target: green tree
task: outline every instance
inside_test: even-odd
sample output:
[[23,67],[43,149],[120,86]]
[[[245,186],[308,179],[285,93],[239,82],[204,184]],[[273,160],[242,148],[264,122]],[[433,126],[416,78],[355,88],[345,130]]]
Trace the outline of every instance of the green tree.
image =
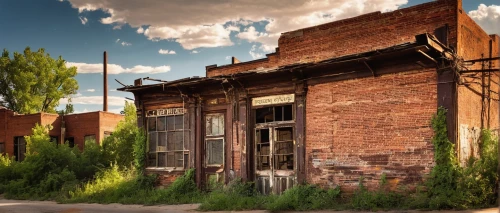
[[66,67],[65,60],[60,56],[56,59],[53,58],[42,48],[35,52],[32,51],[28,46],[23,53],[14,52],[11,58],[9,53],[5,48],[0,58],[0,95],[3,99],[0,103],[0,105],[17,112],[22,113],[50,112],[54,114],[61,98],[68,98],[72,94],[76,94],[78,87],[78,83],[74,78],[77,73],[76,67]]
[[145,147],[141,146],[135,145],[136,141],[140,141],[140,142],[145,144],[145,135],[141,132],[143,130],[137,127],[137,120],[136,107],[131,103],[125,102],[124,112],[125,112],[124,120],[120,121],[112,135],[103,140],[102,145],[103,149],[105,153],[105,156],[109,157],[109,161],[114,162],[120,167],[127,168],[133,165],[133,164],[137,167],[135,164],[140,164],[139,168],[144,162],[135,160],[135,156],[137,156],[141,153],[145,153]]

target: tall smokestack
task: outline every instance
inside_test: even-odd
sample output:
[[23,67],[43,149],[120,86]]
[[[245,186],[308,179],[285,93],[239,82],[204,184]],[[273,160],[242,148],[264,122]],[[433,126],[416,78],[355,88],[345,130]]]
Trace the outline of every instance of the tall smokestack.
[[107,112],[108,110],[108,100],[107,102],[108,96],[108,88],[107,71],[107,53],[108,52],[104,51],[103,60],[103,88],[104,86],[103,91],[104,91],[103,96],[103,111]]

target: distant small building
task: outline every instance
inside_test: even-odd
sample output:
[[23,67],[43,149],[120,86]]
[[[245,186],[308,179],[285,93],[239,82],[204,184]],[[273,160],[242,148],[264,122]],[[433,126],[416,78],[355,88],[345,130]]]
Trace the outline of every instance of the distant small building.
[[32,129],[37,123],[43,125],[50,125],[54,128],[48,132],[52,141],[58,144],[67,143],[72,147],[77,146],[83,150],[85,140],[93,139],[98,143],[108,136],[112,134],[119,121],[123,120],[123,115],[100,111],[76,114],[64,115],[47,113],[25,114],[18,114],[6,108],[0,108],[0,154],[6,153],[10,156],[15,156],[17,161],[21,161],[24,159],[26,150],[26,143],[24,136],[32,135]]

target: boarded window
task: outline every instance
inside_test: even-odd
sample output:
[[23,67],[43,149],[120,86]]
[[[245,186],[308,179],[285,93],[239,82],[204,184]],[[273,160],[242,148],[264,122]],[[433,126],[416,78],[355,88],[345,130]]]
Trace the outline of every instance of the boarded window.
[[16,136],[18,137],[14,137],[14,154],[16,161],[23,161],[25,157],[26,149],[26,142],[24,136]]
[[206,148],[205,146],[206,154],[205,152],[206,160],[206,166],[220,166],[224,164],[224,143],[225,137],[224,118],[224,114],[217,113],[215,114],[210,114],[206,115],[205,120],[205,124],[206,134],[205,138],[206,144],[205,142]]
[[169,116],[148,117],[148,124],[148,167],[174,167],[177,169],[187,169],[188,167],[189,150],[186,149],[189,142],[189,130],[186,124],[187,120],[187,116],[181,115],[173,115]]

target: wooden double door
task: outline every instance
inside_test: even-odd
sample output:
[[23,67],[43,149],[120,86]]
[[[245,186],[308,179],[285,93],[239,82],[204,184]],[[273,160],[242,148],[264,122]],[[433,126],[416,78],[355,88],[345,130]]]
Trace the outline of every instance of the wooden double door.
[[275,124],[269,123],[255,127],[254,147],[255,159],[254,158],[255,165],[256,185],[258,190],[263,194],[280,194],[287,189],[293,187],[296,181],[296,159],[294,133],[294,127],[293,123],[287,124]]

